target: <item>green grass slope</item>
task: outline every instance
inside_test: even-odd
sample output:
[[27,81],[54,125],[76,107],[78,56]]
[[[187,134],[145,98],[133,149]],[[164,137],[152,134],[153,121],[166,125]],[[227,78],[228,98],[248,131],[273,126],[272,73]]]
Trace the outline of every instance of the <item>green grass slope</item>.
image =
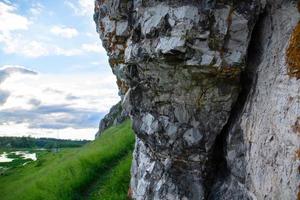
[[[127,121],[119,126],[108,129],[96,140],[80,148],[72,149],[66,149],[56,154],[51,153],[42,157],[37,161],[29,164],[23,167],[17,168],[5,175],[0,176],[0,200],[57,200],[80,199],[99,199],[103,200],[108,199],[114,199],[119,200],[126,199],[126,195],[130,178],[129,171],[131,160],[131,155],[134,144],[134,135],[132,132],[130,121]],[[117,192],[119,196],[114,196]]]
[[98,179],[99,181],[95,188],[94,188],[86,199],[93,200],[123,200],[127,199],[127,194],[130,178],[130,170],[132,159],[132,153],[128,153],[124,158],[120,160],[116,166],[108,173],[106,175],[103,179]]

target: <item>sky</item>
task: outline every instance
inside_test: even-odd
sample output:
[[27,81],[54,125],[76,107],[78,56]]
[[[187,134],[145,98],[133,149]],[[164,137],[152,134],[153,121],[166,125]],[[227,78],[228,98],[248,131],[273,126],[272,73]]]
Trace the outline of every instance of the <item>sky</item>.
[[109,66],[106,53],[102,46],[93,21],[93,12],[94,0],[0,0],[0,136],[20,136],[43,137],[52,137],[64,139],[93,139],[98,127],[99,121],[119,99],[114,77]]

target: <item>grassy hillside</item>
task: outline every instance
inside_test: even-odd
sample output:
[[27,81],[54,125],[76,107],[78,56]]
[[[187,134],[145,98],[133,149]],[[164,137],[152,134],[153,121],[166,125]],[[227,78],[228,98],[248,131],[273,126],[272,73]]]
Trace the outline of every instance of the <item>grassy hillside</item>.
[[[131,160],[131,154],[134,143],[134,136],[131,128],[130,121],[126,121],[122,125],[111,128],[104,132],[102,136],[96,140],[80,148],[70,149],[65,149],[58,153],[50,153],[41,158],[37,161],[20,168],[16,168],[5,175],[0,176],[0,188],[1,200],[56,200],[79,199],[99,199],[103,200],[108,199],[112,200],[114,199],[119,200],[126,199],[126,195],[130,178],[129,171]],[[114,192],[119,195],[114,197]]]

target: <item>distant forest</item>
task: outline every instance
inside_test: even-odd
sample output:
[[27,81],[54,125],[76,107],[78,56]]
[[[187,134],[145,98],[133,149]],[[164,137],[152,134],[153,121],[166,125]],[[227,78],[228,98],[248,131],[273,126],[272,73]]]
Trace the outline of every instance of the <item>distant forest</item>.
[[0,137],[0,148],[43,148],[48,149],[57,148],[78,147],[80,147],[90,141],[86,140],[68,140],[49,138],[42,138],[22,137]]

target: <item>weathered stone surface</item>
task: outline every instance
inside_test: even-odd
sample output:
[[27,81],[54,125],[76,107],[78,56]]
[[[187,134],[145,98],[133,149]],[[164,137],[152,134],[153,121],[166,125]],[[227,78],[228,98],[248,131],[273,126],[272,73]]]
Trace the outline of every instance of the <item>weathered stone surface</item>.
[[257,0],[237,1],[233,0],[213,1],[205,0],[201,1],[171,0],[164,1],[148,0],[96,0],[94,17],[100,37],[108,54],[113,72],[117,77],[123,108],[130,113],[137,138],[132,168],[131,190],[133,199],[193,200],[206,199],[295,199],[299,183],[299,175],[297,169],[299,161],[295,153],[299,147],[299,134],[295,133],[299,118],[299,80],[287,75],[286,49],[291,34],[299,19],[299,14],[296,8],[296,1],[279,0],[271,1]]
[[282,1],[278,1],[267,8],[263,17],[258,25],[259,30],[256,34],[255,43],[258,45],[252,51],[259,52],[248,58],[257,60],[248,64],[256,69],[253,74],[253,81],[250,92],[244,107],[237,121],[234,122],[234,126],[229,131],[227,147],[227,160],[228,166],[233,176],[239,177],[240,182],[250,191],[254,194],[256,199],[297,199],[297,194],[299,190],[299,158],[297,154],[300,146],[299,133],[293,128],[300,116],[300,82],[296,77],[292,76],[288,73],[289,69],[286,59],[286,50],[289,45],[292,33],[296,26],[300,18],[295,2]]
[[111,108],[108,114],[104,116],[104,118],[100,121],[99,128],[99,129],[95,136],[96,137],[100,136],[102,132],[108,128],[113,125],[117,125],[120,124],[125,121],[129,117],[127,112],[126,111],[122,109],[121,102],[119,102]]

